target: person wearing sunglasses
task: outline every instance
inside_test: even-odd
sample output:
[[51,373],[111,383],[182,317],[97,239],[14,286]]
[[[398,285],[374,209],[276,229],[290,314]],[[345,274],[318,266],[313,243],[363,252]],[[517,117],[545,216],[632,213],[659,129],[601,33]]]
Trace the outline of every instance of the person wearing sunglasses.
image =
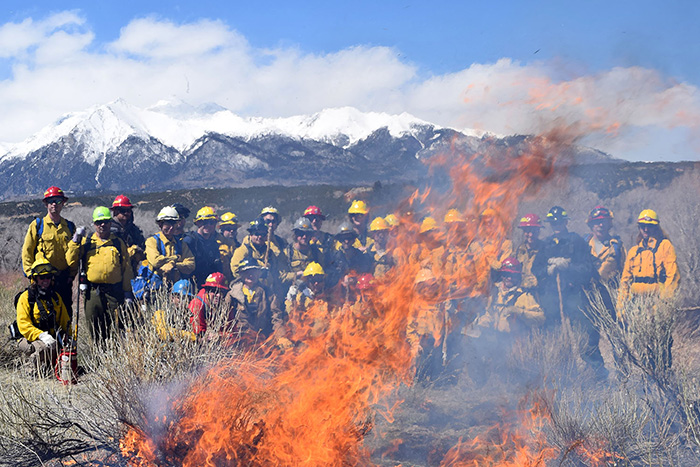
[[85,292],[85,316],[90,334],[95,341],[102,341],[108,337],[113,325],[121,326],[118,314],[125,301],[133,302],[131,283],[133,274],[127,245],[122,239],[111,233],[112,216],[108,207],[100,206],[93,211],[93,223],[96,231],[88,238],[82,238],[78,243],[72,240],[69,244],[67,258],[70,265],[80,264],[88,286]]
[[119,237],[126,243],[129,252],[132,270],[135,274],[139,265],[145,258],[145,238],[141,229],[134,224],[133,206],[129,198],[124,195],[118,195],[113,202],[111,208],[113,222],[111,226],[112,232]]
[[195,216],[194,221],[196,229],[186,234],[183,239],[183,243],[187,244],[195,259],[195,269],[193,275],[196,283],[199,287],[204,283],[208,276],[216,272],[223,273],[222,263],[217,238],[216,226],[218,221],[218,217],[215,210],[209,206],[205,206],[198,210]]
[[630,248],[623,269],[618,292],[618,310],[622,308],[630,297],[635,295],[654,294],[665,299],[672,298],[678,288],[680,281],[680,276],[675,249],[662,228],[657,213],[651,209],[644,209],[639,215],[637,220],[639,232],[636,245]]
[[44,193],[43,202],[47,210],[47,215],[43,217],[38,217],[29,225],[22,248],[22,264],[25,275],[30,277],[33,266],[38,259],[47,260],[57,271],[54,284],[55,291],[61,296],[70,316],[72,316],[72,285],[77,272],[77,264],[70,268],[66,259],[69,241],[75,236],[78,241],[85,235],[85,228],[81,227],[77,229],[74,223],[65,219],[61,215],[62,210],[68,198],[59,187],[51,186]]
[[302,279],[303,274],[309,264],[314,262],[324,266],[325,262],[324,255],[319,245],[311,242],[314,237],[314,230],[309,220],[305,217],[301,217],[296,220],[293,229],[294,242],[283,250],[289,265],[289,270],[285,274],[283,281],[289,289],[288,294],[296,294],[299,283]]

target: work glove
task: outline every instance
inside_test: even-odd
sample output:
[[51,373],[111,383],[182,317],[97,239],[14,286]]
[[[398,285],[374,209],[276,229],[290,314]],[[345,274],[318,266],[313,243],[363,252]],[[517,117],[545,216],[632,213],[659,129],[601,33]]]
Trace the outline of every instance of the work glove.
[[298,288],[297,285],[291,285],[286,296],[286,299],[292,301],[295,299],[298,292]]
[[553,257],[548,260],[547,272],[549,275],[553,275],[564,270],[568,269],[570,264],[571,260],[570,258],[558,257]]
[[86,234],[86,228],[83,226],[79,226],[76,230],[72,238],[72,242],[79,243]]
[[173,262],[168,262],[164,264],[163,264],[160,269],[164,274],[168,274],[169,273],[173,270],[175,266]]
[[43,332],[39,335],[39,339],[48,347],[53,347],[56,343],[56,339],[47,332],[45,332],[47,331]]

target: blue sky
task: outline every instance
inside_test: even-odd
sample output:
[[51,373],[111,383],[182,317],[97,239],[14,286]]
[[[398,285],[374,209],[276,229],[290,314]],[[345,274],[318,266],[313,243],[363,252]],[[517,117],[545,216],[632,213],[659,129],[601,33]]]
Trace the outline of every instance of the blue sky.
[[[348,105],[367,111],[407,112],[442,125],[491,131],[499,134],[547,131],[557,122],[584,127],[581,141],[629,159],[654,160],[699,159],[695,134],[700,121],[697,87],[700,83],[700,44],[697,24],[700,8],[695,2],[608,1],[374,2],[225,2],[210,0],[183,3],[136,1],[106,2],[24,2],[6,0],[0,18],[0,99],[7,113],[18,109],[0,132],[0,141],[20,141],[62,114],[123,97],[132,104],[145,107],[165,98],[179,98],[195,104],[212,100],[242,115],[283,116]],[[639,134],[654,134],[654,141],[640,139]],[[673,140],[671,145],[661,142],[665,136]]]

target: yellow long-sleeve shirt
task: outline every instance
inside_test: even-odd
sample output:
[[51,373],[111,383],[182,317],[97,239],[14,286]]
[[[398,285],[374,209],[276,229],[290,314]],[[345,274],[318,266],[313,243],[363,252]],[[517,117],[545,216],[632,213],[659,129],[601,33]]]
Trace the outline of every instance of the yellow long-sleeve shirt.
[[[17,323],[20,333],[30,342],[37,340],[42,332],[48,332],[55,338],[57,327],[69,334],[69,326],[70,318],[63,302],[58,293],[51,300],[47,297],[41,300],[38,296],[32,310],[30,310],[29,298],[29,291],[25,291],[20,296],[17,303]],[[40,300],[45,310],[49,310],[53,309],[53,313],[48,317],[51,324],[47,329],[39,329],[34,323],[40,324],[41,311],[39,305]],[[33,322],[31,316],[35,317]]]
[[146,248],[146,259],[150,266],[160,277],[169,281],[174,282],[181,279],[183,275],[189,275],[195,270],[195,259],[191,251],[185,242],[179,241],[179,249],[175,239],[169,241],[166,236],[161,233],[157,233],[164,246],[164,254],[162,254],[158,248],[158,240],[152,236],[148,237],[145,242]]
[[67,259],[71,268],[83,258],[85,262],[83,266],[86,272],[88,281],[95,284],[122,284],[122,289],[126,292],[131,292],[131,280],[133,276],[128,248],[124,242],[111,233],[107,240],[100,239],[94,232],[89,238],[84,238],[80,244],[70,241],[68,247]]
[[[41,237],[38,234],[38,227],[36,221],[32,221],[27,231],[22,249],[22,264],[25,275],[29,276],[31,272],[31,267],[37,259],[45,259],[60,271],[65,271],[69,267],[66,257],[69,242],[72,236],[66,219],[61,218],[59,224],[55,224],[47,214],[42,220],[43,230]],[[71,276],[74,277],[77,273],[77,263],[74,268],[71,268]]]
[[477,320],[477,325],[493,329],[500,332],[509,332],[519,329],[526,329],[532,326],[542,324],[545,319],[544,313],[540,306],[531,294],[518,287],[514,287],[507,289],[500,283],[497,284],[497,293],[491,297],[487,308],[487,312]]
[[620,281],[620,285],[618,293],[618,306],[621,306],[629,298],[630,294],[647,294],[656,293],[662,298],[669,298],[673,296],[680,283],[680,274],[678,269],[676,252],[669,239],[663,239],[659,242],[653,237],[647,240],[643,240],[629,250]]
[[597,241],[595,237],[591,237],[588,242],[591,249],[591,254],[596,258],[595,262],[598,273],[602,280],[609,281],[619,275],[626,260],[626,252],[621,240],[616,237],[612,237],[609,241],[607,245]]

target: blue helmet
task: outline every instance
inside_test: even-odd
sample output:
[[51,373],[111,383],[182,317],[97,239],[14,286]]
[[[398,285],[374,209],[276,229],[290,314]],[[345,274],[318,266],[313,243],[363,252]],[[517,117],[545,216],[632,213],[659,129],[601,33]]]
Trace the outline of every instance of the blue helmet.
[[189,296],[193,296],[191,283],[185,279],[181,279],[173,284],[172,291],[173,294],[177,294]]

